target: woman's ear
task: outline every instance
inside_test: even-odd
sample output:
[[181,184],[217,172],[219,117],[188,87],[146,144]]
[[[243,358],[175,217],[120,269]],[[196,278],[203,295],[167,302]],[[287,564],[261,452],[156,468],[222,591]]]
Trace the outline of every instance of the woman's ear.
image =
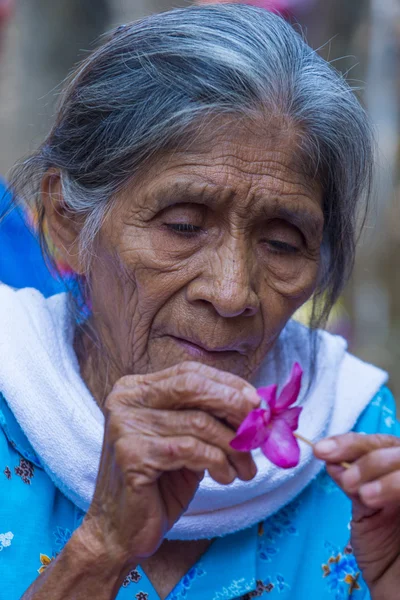
[[60,171],[56,169],[49,169],[43,177],[41,184],[41,197],[45,214],[45,220],[50,238],[57,249],[62,258],[70,267],[74,272],[80,275],[84,274],[83,262],[80,255],[79,248],[79,235],[81,231],[82,225],[73,213],[69,210],[64,201]]

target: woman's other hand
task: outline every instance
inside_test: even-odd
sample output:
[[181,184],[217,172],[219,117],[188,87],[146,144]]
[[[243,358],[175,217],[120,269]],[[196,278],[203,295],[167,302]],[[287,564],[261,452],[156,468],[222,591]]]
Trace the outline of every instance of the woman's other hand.
[[168,531],[188,507],[206,470],[215,481],[221,484],[229,484],[237,477],[243,480],[251,480],[256,473],[256,467],[250,453],[235,452],[229,445],[237,428],[246,415],[260,403],[254,388],[239,377],[195,362],[187,362],[156,373],[124,377],[116,383],[106,402],[105,433],[99,475],[93,501],[79,533],[85,537],[85,543],[100,544],[100,549],[107,548],[110,555],[128,566],[136,564],[156,551]]
[[[349,433],[324,440],[315,446],[315,455],[319,458],[327,461],[327,471],[335,481],[351,499],[353,504],[353,515],[351,527],[351,541],[358,564],[374,600],[390,600],[399,596],[400,582],[400,438],[390,435],[377,434],[371,435]],[[351,467],[347,469],[339,465],[343,462],[351,463]]]

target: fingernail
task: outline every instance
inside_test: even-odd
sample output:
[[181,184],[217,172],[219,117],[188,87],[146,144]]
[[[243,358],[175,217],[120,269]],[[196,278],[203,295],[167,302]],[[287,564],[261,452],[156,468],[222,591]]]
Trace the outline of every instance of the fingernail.
[[260,398],[254,388],[251,388],[245,387],[243,391],[243,394],[247,400],[248,399],[255,407],[259,406],[260,402]]
[[382,490],[382,484],[378,481],[370,483],[363,485],[360,489],[360,494],[363,498],[371,500],[377,497],[381,494]]
[[344,472],[342,476],[342,482],[344,486],[348,488],[352,488],[356,487],[359,483],[361,479],[361,474],[360,470],[358,466],[354,466]]
[[315,445],[315,449],[319,454],[324,455],[329,455],[337,450],[338,446],[337,442],[333,440],[329,439],[325,440],[323,440],[319,442]]

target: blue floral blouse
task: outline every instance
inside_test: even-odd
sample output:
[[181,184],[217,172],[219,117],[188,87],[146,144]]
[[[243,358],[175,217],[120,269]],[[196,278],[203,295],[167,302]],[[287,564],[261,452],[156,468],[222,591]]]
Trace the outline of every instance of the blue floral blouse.
[[[278,598],[282,600],[339,600],[351,598],[355,600],[369,600],[370,596],[360,574],[349,542],[350,502],[323,471],[294,501],[260,524],[235,534],[216,539],[194,567],[190,569],[170,594],[167,600],[249,600],[253,598]],[[0,600],[17,600],[60,552],[84,516],[53,484],[42,468],[40,462],[10,410],[4,398],[0,397]],[[368,433],[381,432],[400,436],[400,424],[396,421],[394,399],[387,388],[382,388],[358,421],[354,431]],[[117,600],[159,600],[159,596],[142,570],[138,567],[128,574],[117,596]]]

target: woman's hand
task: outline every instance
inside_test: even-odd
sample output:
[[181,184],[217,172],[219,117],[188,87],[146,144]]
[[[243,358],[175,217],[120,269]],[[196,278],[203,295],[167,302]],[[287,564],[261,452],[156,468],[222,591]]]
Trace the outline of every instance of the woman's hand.
[[[327,461],[327,471],[353,502],[353,512],[351,541],[356,559],[374,600],[393,600],[400,597],[400,439],[394,436],[377,434],[371,435],[349,433],[344,435],[333,437],[316,444],[315,453],[316,457]],[[352,463],[348,470],[338,465],[343,461]]]
[[157,549],[168,531],[187,508],[195,493],[206,469],[214,480],[222,484],[229,484],[237,477],[243,480],[251,480],[256,473],[256,467],[250,453],[235,452],[229,445],[237,428],[247,414],[259,404],[259,398],[254,388],[239,377],[195,362],[187,362],[150,375],[127,376],[118,381],[106,401],[105,435],[97,484],[92,504],[79,532],[89,547],[107,548],[109,555],[129,567],[152,555]]

